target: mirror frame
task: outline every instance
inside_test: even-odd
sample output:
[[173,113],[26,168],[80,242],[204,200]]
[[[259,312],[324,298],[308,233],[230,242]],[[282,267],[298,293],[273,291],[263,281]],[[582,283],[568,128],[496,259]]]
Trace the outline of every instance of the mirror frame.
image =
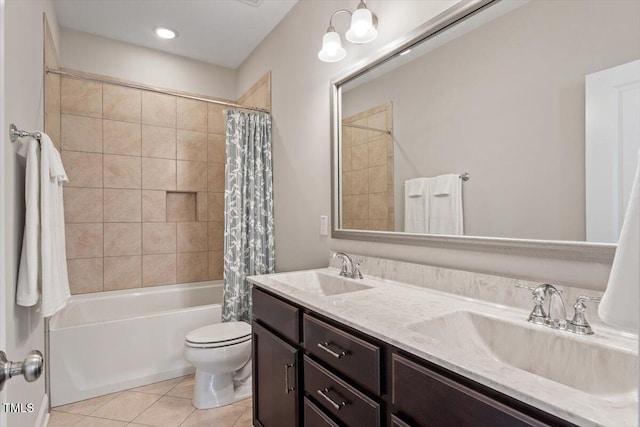
[[552,240],[536,240],[471,236],[460,236],[378,231],[339,229],[339,219],[341,215],[341,183],[339,176],[341,169],[341,125],[342,119],[341,104],[341,86],[349,82],[377,66],[392,59],[405,50],[437,34],[460,21],[497,3],[502,0],[463,0],[428,21],[413,31],[389,44],[374,56],[360,61],[330,81],[331,109],[332,224],[331,238],[394,244],[411,245],[459,250],[480,251],[535,257],[588,262],[611,263],[618,244]]

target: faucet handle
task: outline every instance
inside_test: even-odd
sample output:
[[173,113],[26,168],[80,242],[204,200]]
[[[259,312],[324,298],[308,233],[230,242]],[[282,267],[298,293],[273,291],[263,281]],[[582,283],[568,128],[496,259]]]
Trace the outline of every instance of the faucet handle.
[[573,307],[575,311],[573,319],[567,324],[567,330],[574,333],[582,335],[589,335],[593,334],[593,331],[588,321],[587,321],[585,313],[587,309],[585,302],[600,302],[602,297],[579,296],[576,300],[576,302]]
[[515,287],[530,290],[533,295],[534,307],[528,318],[529,322],[541,325],[545,324],[545,321],[549,318],[543,307],[544,300],[545,294],[545,289],[541,285],[535,288],[520,284],[516,284]]
[[515,286],[517,288],[525,289],[529,290],[533,292],[536,291],[536,288],[520,284],[521,283],[516,283]]

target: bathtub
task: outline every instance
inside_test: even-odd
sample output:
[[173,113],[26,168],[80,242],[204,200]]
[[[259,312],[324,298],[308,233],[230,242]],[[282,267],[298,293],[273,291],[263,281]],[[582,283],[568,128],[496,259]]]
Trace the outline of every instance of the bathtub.
[[194,369],[183,358],[184,339],[188,332],[198,327],[221,322],[222,280],[148,288],[142,288],[72,296],[65,307],[51,318],[49,326],[49,355],[51,406],[57,406],[192,373]]

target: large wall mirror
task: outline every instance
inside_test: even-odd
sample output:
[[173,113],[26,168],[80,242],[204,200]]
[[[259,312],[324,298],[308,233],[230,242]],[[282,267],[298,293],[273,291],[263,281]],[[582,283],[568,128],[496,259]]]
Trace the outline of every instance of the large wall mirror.
[[542,252],[555,251],[571,257],[609,260],[614,252],[638,160],[640,141],[640,3],[633,0],[506,0],[462,2],[435,18],[377,58],[335,80],[333,85],[334,237],[430,245],[485,246],[501,251]]

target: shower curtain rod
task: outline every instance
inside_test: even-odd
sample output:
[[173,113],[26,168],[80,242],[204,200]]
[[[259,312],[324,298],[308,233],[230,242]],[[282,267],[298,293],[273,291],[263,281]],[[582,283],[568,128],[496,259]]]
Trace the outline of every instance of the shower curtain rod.
[[351,127],[361,129],[375,131],[391,135],[393,133],[389,130],[379,129],[369,127],[347,123],[342,125],[346,127]]
[[194,96],[151,87],[101,78],[89,76],[82,74],[77,74],[70,72],[47,67],[46,72],[50,74],[54,74],[66,77],[91,81],[99,83],[104,83],[135,89],[156,93],[170,95],[193,100],[201,101],[209,103],[242,109],[263,112],[271,114],[269,110],[257,107],[244,106],[239,104]]

